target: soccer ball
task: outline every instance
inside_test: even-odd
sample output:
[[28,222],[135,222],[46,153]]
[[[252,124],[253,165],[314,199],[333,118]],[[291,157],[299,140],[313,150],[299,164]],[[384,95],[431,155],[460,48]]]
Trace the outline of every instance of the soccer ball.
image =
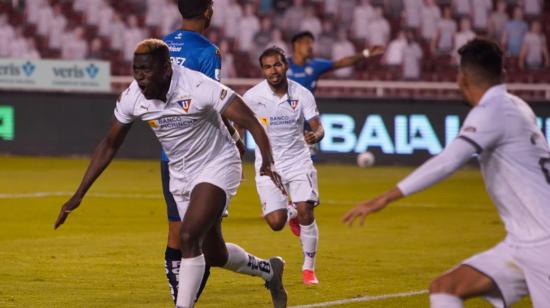
[[370,166],[374,165],[375,161],[375,157],[371,152],[367,151],[364,152],[357,155],[357,165],[362,168],[370,167]]

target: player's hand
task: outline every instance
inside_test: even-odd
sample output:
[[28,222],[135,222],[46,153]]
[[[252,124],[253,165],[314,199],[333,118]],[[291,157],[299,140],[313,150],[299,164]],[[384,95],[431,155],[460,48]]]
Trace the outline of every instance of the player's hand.
[[56,221],[54,225],[54,229],[56,229],[64,223],[70,213],[74,210],[80,205],[81,201],[81,199],[74,196],[66,202],[62,207]]
[[369,57],[373,57],[375,56],[382,55],[385,51],[385,47],[383,46],[376,45],[368,48],[369,53]]
[[389,203],[387,199],[382,197],[379,197],[368,201],[364,201],[360,203],[354,208],[347,212],[342,218],[342,223],[346,223],[351,227],[354,221],[359,217],[359,223],[363,227],[366,216],[370,214],[378,211],[386,207]]
[[304,138],[307,144],[313,144],[317,143],[317,138],[316,134],[311,131],[306,131],[308,130],[304,131]]
[[284,195],[288,195],[287,194],[286,190],[282,182],[282,180],[279,174],[275,171],[274,172],[274,168],[273,164],[262,164],[261,168],[260,169],[260,175],[263,176],[269,176],[273,182],[281,191]]

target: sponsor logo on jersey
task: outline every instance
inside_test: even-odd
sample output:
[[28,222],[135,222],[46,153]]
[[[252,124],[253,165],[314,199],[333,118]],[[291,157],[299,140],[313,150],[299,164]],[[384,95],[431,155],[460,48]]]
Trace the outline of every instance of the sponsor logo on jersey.
[[296,99],[289,99],[288,102],[293,111],[297,109],[296,108],[298,105],[298,100]]
[[158,122],[155,120],[149,120],[148,123],[153,129],[155,129],[159,128]]
[[264,127],[267,127],[269,125],[269,121],[267,117],[260,117],[260,121]]
[[182,47],[170,46],[169,47],[169,51],[172,52],[180,52],[182,49]]
[[189,110],[191,106],[191,99],[185,99],[177,101],[177,105],[178,103],[182,109],[187,113]]

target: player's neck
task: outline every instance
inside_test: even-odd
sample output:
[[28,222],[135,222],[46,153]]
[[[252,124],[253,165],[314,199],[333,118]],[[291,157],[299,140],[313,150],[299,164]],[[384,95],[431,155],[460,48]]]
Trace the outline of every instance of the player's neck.
[[182,24],[180,28],[182,30],[190,31],[200,33],[198,34],[203,34],[205,30],[204,22],[200,21],[192,20],[183,20]]
[[297,65],[302,66],[304,65],[307,59],[306,57],[300,55],[299,53],[295,52],[294,52],[292,56],[292,62]]
[[269,84],[270,87],[275,94],[276,95],[280,98],[281,98],[286,94],[288,93],[288,83],[286,79],[279,84],[275,85]]

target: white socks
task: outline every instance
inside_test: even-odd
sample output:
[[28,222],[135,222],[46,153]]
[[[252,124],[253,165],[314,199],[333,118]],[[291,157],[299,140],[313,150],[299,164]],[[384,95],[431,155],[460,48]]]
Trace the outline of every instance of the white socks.
[[462,308],[463,306],[463,300],[460,298],[450,294],[446,293],[433,293],[429,295],[430,303],[430,307],[433,308]]
[[247,253],[244,249],[237,245],[232,243],[226,243],[228,254],[228,258],[227,262],[224,266],[224,268],[235,272],[249,275],[254,276],[262,277],[266,281],[270,281],[273,275],[269,261],[264,260]]
[[317,251],[318,241],[319,236],[316,221],[313,221],[313,223],[309,225],[300,225],[300,238],[303,252],[304,256],[304,262],[301,270],[314,270],[315,266],[315,259]]
[[178,294],[176,304],[176,308],[192,308],[204,274],[205,268],[205,259],[203,254],[193,258],[182,258],[180,266]]

